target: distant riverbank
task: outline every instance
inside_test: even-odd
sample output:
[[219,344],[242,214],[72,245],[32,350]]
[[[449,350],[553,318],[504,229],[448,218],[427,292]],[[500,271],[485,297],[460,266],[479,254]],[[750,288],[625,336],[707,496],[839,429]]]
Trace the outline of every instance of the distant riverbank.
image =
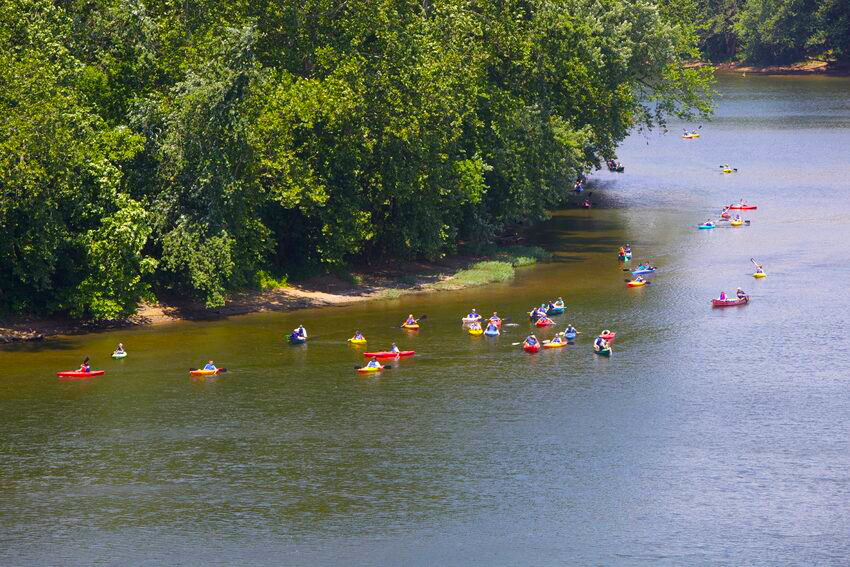
[[[713,65],[718,73],[740,74],[787,75],[819,75],[842,76],[850,76],[850,67],[836,65],[827,61],[815,60],[810,60],[787,65],[779,65],[759,66],[736,62],[721,63]],[[707,62],[694,62],[690,67],[701,67],[712,64]]]
[[78,320],[60,317],[11,316],[0,319],[0,344],[36,340],[55,335],[75,335],[112,329],[163,324],[183,320],[216,320],[232,316],[263,311],[281,311],[342,305],[365,301],[397,298],[408,294],[455,290],[509,280],[514,276],[516,268],[548,260],[549,254],[537,246],[510,246],[488,257],[454,256],[439,262],[396,262],[373,269],[362,268],[342,275],[325,275],[280,288],[261,291],[245,291],[232,294],[223,308],[207,309],[199,304],[187,301],[166,301],[154,304],[142,304],[136,314],[126,319],[102,322]]

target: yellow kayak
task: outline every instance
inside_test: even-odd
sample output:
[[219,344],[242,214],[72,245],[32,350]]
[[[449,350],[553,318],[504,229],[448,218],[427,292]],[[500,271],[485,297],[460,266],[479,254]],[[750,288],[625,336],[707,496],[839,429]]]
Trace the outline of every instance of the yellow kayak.
[[364,367],[359,368],[358,367],[357,372],[363,374],[378,372],[382,370],[383,370],[383,366],[379,366],[375,367],[364,366]]
[[766,273],[764,272],[757,272],[753,274],[753,277],[758,279],[766,277]]
[[740,221],[732,221],[730,222],[730,226],[734,226],[735,227],[740,226],[744,224],[744,221],[742,220]]
[[646,284],[646,280],[642,281],[636,281],[632,280],[634,281],[629,281],[627,284],[628,287],[640,287],[645,285]]
[[728,168],[724,168],[723,171],[723,173],[732,173],[733,171],[732,169]]
[[550,342],[543,344],[544,348],[561,348],[565,346],[566,346],[566,342]]
[[483,329],[477,328],[479,329],[475,329],[471,328],[467,330],[469,334],[475,336],[479,336],[483,334]]
[[367,340],[365,338],[359,339],[351,338],[347,340],[352,344],[357,345],[362,345],[367,344]]
[[402,323],[402,328],[409,330],[419,330],[420,326],[418,323],[409,324],[405,323],[403,325]]

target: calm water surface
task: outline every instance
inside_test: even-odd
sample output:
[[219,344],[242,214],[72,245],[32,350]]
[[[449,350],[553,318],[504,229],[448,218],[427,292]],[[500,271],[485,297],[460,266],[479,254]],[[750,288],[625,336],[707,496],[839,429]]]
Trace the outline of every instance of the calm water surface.
[[[0,351],[0,564],[436,564],[846,564],[850,559],[850,426],[847,239],[850,234],[850,81],[839,78],[721,78],[717,116],[692,143],[677,138],[684,125],[672,124],[670,135],[634,135],[620,150],[626,174],[595,174],[594,210],[560,210],[540,232],[540,242],[556,253],[556,262],[525,270],[510,284],[318,311],[252,315],[214,323],[194,323],[57,340]],[[567,320],[583,331],[576,346],[531,356],[509,345],[529,330],[522,316],[527,307],[559,294],[568,301]],[[395,342],[419,352],[380,376],[362,378],[352,371],[364,358],[344,342],[356,326],[365,332],[373,349]],[[459,316],[471,307],[499,311],[522,322],[498,340],[470,337],[460,330]],[[614,254],[625,241],[663,267],[648,288],[628,290]],[[744,197],[758,204],[750,227],[695,230],[719,205]],[[87,383],[58,383],[54,371],[75,367],[86,353],[107,375]],[[711,311],[709,298],[742,285],[754,298],[745,308]],[[191,382],[185,371],[210,357],[233,370],[215,381]],[[591,336],[606,326],[619,332],[611,360],[591,353]],[[283,332],[304,321],[313,338],[302,348],[283,344]],[[405,334],[396,326],[408,312],[429,315],[419,335]],[[106,357],[120,339],[131,354],[121,362]],[[766,264],[767,279],[753,280],[751,256]],[[725,162],[740,169],[733,176],[718,173]]]

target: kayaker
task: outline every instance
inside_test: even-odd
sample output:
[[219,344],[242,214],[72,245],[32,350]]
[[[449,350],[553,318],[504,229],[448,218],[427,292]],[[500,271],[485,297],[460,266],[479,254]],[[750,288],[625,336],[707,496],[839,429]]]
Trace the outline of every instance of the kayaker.
[[611,331],[607,329],[604,329],[600,335],[601,336],[609,336],[611,333]]
[[493,324],[497,325],[501,322],[501,318],[498,316],[497,312],[493,312],[493,314],[490,318],[489,321]]
[[623,256],[625,256],[625,251],[624,247],[621,246],[619,250],[619,251],[618,255],[622,257]]
[[394,354],[398,354],[400,351],[400,350],[396,343],[392,343],[390,350],[390,352]]
[[736,294],[738,299],[743,299],[745,296],[746,298],[746,293],[739,287],[737,290]]
[[91,367],[89,362],[89,358],[90,357],[86,356],[83,361],[79,370],[79,372],[82,372],[87,373],[91,371]]
[[293,334],[299,337],[305,338],[306,339],[307,338],[307,334],[306,330],[303,325],[298,325],[300,326],[295,329],[294,328]]
[[625,252],[626,254],[630,254],[631,252],[630,244],[627,243],[625,246]]
[[555,302],[555,306],[561,308],[559,307],[564,307],[565,303],[563,299],[559,296],[557,300]]
[[378,361],[377,357],[373,356],[366,366],[368,368],[380,368],[381,366],[379,362]]
[[727,299],[727,295],[726,297],[725,291],[721,291],[719,296],[719,300],[722,301],[726,301]]
[[117,347],[114,352],[114,354],[124,354],[125,352],[123,345],[123,343],[119,343]]
[[413,325],[417,323],[416,319],[414,318],[413,314],[409,314],[404,324],[407,325]]
[[469,329],[472,330],[481,330],[482,328],[481,323],[478,321],[474,321],[469,325]]
[[640,283],[644,282],[644,280],[641,276],[637,276],[634,281],[636,283]]
[[577,333],[577,330],[570,324],[568,324],[564,332],[566,334],[570,334]]
[[556,344],[562,344],[566,340],[562,338],[564,333],[558,333],[548,342]]
[[470,319],[477,320],[481,318],[481,315],[477,313],[476,309],[473,308],[469,314],[467,315],[467,319]]
[[214,371],[218,370],[217,369],[217,368],[214,364],[213,360],[209,360],[207,364],[203,367],[203,370]]
[[599,336],[595,338],[594,342],[594,346],[597,350],[601,350],[607,348],[607,341]]
[[525,339],[524,344],[531,346],[538,344],[538,340],[536,336],[532,334]]
[[356,330],[353,337],[351,338],[354,340],[365,340],[365,338],[363,334],[358,330]]
[[488,333],[493,333],[498,332],[498,328],[496,324],[491,320],[488,325],[486,329],[487,334]]

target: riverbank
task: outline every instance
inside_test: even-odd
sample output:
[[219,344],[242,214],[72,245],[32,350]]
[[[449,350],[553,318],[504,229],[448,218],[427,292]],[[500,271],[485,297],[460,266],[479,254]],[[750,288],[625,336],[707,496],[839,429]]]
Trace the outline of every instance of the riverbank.
[[183,320],[218,320],[233,316],[265,311],[286,311],[299,309],[336,306],[365,301],[399,298],[403,295],[455,290],[509,280],[514,276],[516,268],[548,260],[550,255],[540,247],[510,246],[491,256],[454,256],[438,262],[414,262],[396,263],[371,269],[361,268],[342,275],[324,275],[280,288],[261,291],[245,291],[232,294],[223,308],[209,309],[190,301],[164,301],[154,304],[142,304],[135,315],[122,320],[101,322],[78,320],[60,317],[13,316],[0,319],[0,344],[17,342],[42,340],[46,337],[58,335],[76,335],[121,328],[166,324]]
[[[817,75],[840,76],[850,76],[850,67],[844,66],[839,66],[827,61],[817,60],[810,60],[787,65],[776,65],[762,66],[750,65],[738,62],[733,62],[713,64],[718,73],[735,74],[745,75],[749,74],[772,75]],[[706,62],[695,62],[690,67],[701,67],[712,64]]]

